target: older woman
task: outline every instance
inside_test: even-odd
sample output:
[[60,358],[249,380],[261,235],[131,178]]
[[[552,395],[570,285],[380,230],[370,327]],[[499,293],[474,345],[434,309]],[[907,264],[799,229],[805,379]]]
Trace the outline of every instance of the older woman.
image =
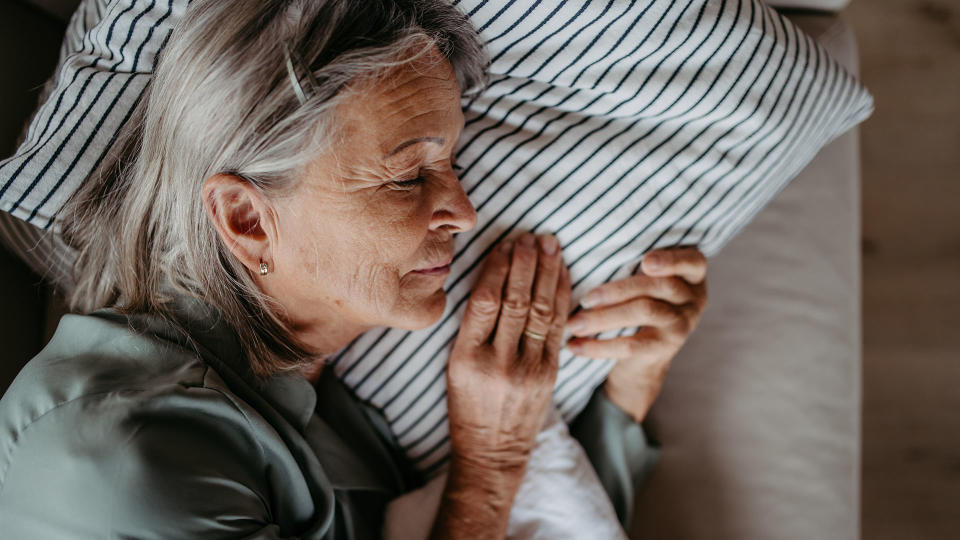
[[[64,230],[80,251],[74,306],[91,315],[65,317],[50,345],[23,370],[0,404],[4,441],[0,466],[0,521],[11,538],[96,537],[177,538],[367,538],[379,535],[385,502],[417,484],[376,412],[357,402],[323,366],[325,358],[371,327],[418,329],[434,323],[445,308],[443,284],[453,253],[453,235],[474,226],[476,215],[453,170],[453,154],[462,124],[460,90],[481,86],[486,58],[467,20],[442,0],[350,2],[197,0],[171,37],[147,94],[112,156],[64,213]],[[570,300],[570,283],[556,238],[526,234],[493,249],[471,297],[448,368],[452,460],[433,534],[443,538],[502,537],[536,435],[549,405]],[[642,418],[662,378],[662,368],[689,333],[703,306],[703,261],[695,251],[663,252],[662,277],[616,283],[595,292],[597,308],[579,316],[578,336],[644,322],[650,328],[631,341],[608,343],[586,338],[571,343],[589,355],[643,346],[648,361],[623,364],[609,389],[612,400],[635,419]],[[595,449],[592,456],[614,499],[629,491],[644,449],[632,439],[627,415],[611,420],[612,405],[605,401],[585,411]],[[635,301],[639,290],[660,298]]]

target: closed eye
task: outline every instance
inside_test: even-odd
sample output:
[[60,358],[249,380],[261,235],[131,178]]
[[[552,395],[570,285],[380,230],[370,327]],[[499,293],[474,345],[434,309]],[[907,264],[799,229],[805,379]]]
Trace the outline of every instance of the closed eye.
[[390,185],[395,188],[400,189],[408,190],[423,184],[425,180],[421,175],[416,178],[407,180],[397,180],[393,181]]

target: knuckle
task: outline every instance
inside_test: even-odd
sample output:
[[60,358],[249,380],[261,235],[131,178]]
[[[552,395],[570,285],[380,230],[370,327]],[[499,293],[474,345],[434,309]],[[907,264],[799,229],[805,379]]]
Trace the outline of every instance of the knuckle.
[[515,263],[516,262],[527,265],[535,265],[537,261],[537,253],[536,249],[530,248],[525,248],[523,249],[516,249],[514,252]]
[[633,280],[619,280],[603,284],[598,288],[603,294],[613,297],[621,297],[632,288]]
[[661,316],[669,322],[675,325],[680,324],[685,319],[682,308],[678,306],[668,305],[660,303],[658,307]]
[[516,294],[509,295],[503,302],[503,309],[515,314],[519,313],[526,314],[530,308],[530,299],[522,295]]
[[680,316],[677,309],[667,303],[653,299],[645,301],[647,313],[649,313],[650,317],[663,324],[674,326]]
[[553,318],[553,307],[552,302],[545,298],[539,296],[530,306],[530,312],[530,317],[549,325]]
[[635,311],[637,316],[642,317],[656,316],[658,311],[659,305],[656,301],[651,298],[645,297],[637,300],[634,304]]
[[486,316],[495,315],[499,310],[499,302],[497,297],[494,292],[487,290],[477,290],[474,294],[469,304],[470,308],[475,315]]
[[644,349],[643,345],[640,341],[636,340],[628,340],[625,345],[625,351],[628,356],[633,357],[637,357],[641,355],[644,351],[642,350]]
[[664,284],[667,293],[675,297],[684,297],[688,296],[688,289],[685,282],[681,278],[675,277],[670,277]]
[[682,325],[686,320],[683,308],[679,306],[665,305],[661,304],[659,307],[664,318],[672,324],[676,326]]

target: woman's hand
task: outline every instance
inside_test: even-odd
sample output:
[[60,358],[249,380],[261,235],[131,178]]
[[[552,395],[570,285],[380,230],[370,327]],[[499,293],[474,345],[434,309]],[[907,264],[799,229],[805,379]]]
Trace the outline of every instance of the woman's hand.
[[[604,284],[587,293],[581,303],[585,309],[570,319],[567,326],[575,337],[566,345],[574,354],[597,358],[616,358],[618,362],[609,375],[604,390],[613,402],[639,422],[644,418],[658,394],[671,361],[696,327],[707,302],[706,282],[707,260],[697,248],[678,248],[653,251],[644,256],[642,264],[643,274]],[[585,337],[603,332],[634,326],[641,327],[634,335],[604,340]]]
[[556,237],[525,234],[514,243],[502,243],[490,255],[472,292],[447,369],[448,403],[452,452],[450,474],[434,533],[438,537],[492,538],[504,536],[512,502],[524,474],[527,462],[549,406],[556,377],[563,330],[570,308],[570,278],[562,259]]

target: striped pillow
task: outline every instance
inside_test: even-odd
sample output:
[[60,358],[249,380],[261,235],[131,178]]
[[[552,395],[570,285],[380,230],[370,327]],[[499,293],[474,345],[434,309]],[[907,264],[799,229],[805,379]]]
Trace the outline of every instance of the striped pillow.
[[[427,330],[412,333],[389,329],[366,333],[333,359],[333,368],[358,395],[381,409],[409,458],[428,475],[443,465],[449,451],[443,370],[478,263],[497,240],[516,231],[556,232],[563,245],[578,297],[597,284],[634,273],[643,253],[654,247],[693,244],[713,255],[807,164],[822,146],[869,115],[873,105],[869,94],[810,38],[759,0],[594,0],[577,2],[532,0],[454,0],[469,15],[487,43],[492,60],[490,89],[463,105],[467,122],[458,153],[462,181],[479,213],[477,229],[459,236],[448,289],[448,306],[440,322]],[[85,0],[72,20],[54,90],[38,112],[17,155],[0,164],[0,207],[38,226],[49,228],[59,207],[100,160],[113,135],[128,116],[149,76],[155,56],[188,0]],[[576,415],[610,370],[610,363],[573,357],[564,351],[554,399],[567,420]]]

